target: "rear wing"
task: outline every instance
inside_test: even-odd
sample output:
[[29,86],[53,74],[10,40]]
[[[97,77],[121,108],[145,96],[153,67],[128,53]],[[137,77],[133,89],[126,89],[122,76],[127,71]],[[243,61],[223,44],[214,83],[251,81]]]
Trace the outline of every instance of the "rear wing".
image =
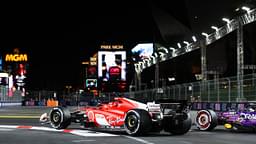
[[188,102],[188,100],[182,100],[166,99],[160,99],[155,102],[158,103],[162,106],[161,107],[163,110],[164,111],[168,109],[169,112],[170,110],[173,111],[181,113],[182,112],[188,112],[191,108],[191,103]]

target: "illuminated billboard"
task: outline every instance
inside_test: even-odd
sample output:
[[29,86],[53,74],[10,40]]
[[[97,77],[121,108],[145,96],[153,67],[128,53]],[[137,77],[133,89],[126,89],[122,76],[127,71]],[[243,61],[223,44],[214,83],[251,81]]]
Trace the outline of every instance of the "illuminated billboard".
[[2,58],[0,54],[0,71],[4,70],[3,69],[3,67]]
[[97,88],[97,79],[86,79],[86,87],[89,88]]
[[19,62],[24,61],[28,61],[28,59],[27,54],[6,54],[5,59],[5,61],[10,61]]
[[87,71],[87,77],[90,78],[97,78],[97,67],[95,66],[88,66]]
[[1,71],[0,76],[0,85],[8,85],[8,77],[9,77],[8,73],[2,73]]
[[99,51],[98,54],[98,77],[103,81],[125,81],[126,79],[126,52],[124,51]]
[[135,58],[136,60],[134,61],[140,61],[144,59],[149,58],[153,53],[153,45],[154,47],[153,43],[140,43],[142,44],[137,44],[132,50],[133,55],[135,55],[134,59]]

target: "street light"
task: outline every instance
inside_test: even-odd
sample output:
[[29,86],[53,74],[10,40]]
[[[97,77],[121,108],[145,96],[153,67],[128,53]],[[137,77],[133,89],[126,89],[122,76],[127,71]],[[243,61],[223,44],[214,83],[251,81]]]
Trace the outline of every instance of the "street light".
[[[206,40],[206,44],[209,44],[209,34],[208,34],[204,32],[200,33],[207,38],[206,39],[205,42]],[[202,48],[202,50],[203,50],[203,49]]]
[[155,59],[155,57],[151,55],[150,58],[151,59]]
[[227,18],[223,18],[221,19],[229,24],[231,21]]
[[141,66],[143,69],[143,62],[139,62],[139,66],[141,70]]
[[158,56],[158,55],[155,51],[154,55],[156,59]]
[[250,13],[251,12],[249,7],[244,6],[240,9],[247,11],[245,12]]
[[212,26],[210,27],[216,31],[216,35],[215,35],[218,40],[219,37],[220,39],[219,28],[215,26]]
[[201,34],[207,38],[208,38],[209,35],[207,33],[203,32]]
[[166,54],[167,52],[168,54],[168,52],[167,48],[164,47],[160,47],[159,50],[164,50]]
[[232,30],[230,25],[231,21],[227,18],[222,18],[223,21],[227,23],[228,32],[230,32]]
[[171,47],[168,49],[172,50],[172,57],[175,57],[176,56],[175,51],[176,53],[176,49]]
[[189,42],[185,41],[182,42],[188,46],[189,44]]
[[156,58],[155,57],[151,55],[150,58],[153,59],[152,64],[155,64],[156,62]]
[[70,94],[70,89],[73,87],[70,85],[66,85],[65,87],[67,90],[68,94]]
[[162,59],[164,55],[164,53],[163,52],[159,52],[160,58]]
[[181,48],[181,44],[179,43],[177,43],[178,48]]
[[186,41],[183,41],[183,43],[187,45],[185,51],[187,52],[191,51],[191,48],[189,48],[190,43]]
[[197,40],[195,36],[192,36],[193,41],[196,42]]
[[211,28],[217,31],[220,30],[215,26],[211,26]]

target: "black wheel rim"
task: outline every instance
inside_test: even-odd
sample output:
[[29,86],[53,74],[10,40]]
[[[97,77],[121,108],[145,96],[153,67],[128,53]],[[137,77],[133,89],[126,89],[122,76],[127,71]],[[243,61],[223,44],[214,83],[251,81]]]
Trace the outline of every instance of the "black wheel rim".
[[60,124],[61,120],[61,113],[59,111],[55,111],[52,113],[51,120],[52,122],[55,126]]

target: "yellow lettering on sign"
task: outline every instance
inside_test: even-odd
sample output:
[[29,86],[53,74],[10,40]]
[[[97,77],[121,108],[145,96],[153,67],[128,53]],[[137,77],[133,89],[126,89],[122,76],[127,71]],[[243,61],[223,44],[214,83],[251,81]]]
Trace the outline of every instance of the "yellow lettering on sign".
[[111,46],[109,45],[101,45],[101,49],[111,49]]
[[101,49],[123,49],[123,45],[101,45]]
[[97,62],[92,61],[91,60],[90,65],[97,65]]
[[114,45],[113,44],[112,49],[123,49],[123,45]]
[[97,58],[95,58],[91,57],[90,60],[91,61],[97,61]]
[[28,59],[26,54],[7,54],[5,58],[5,61],[12,61],[16,62],[21,61],[27,61]]

